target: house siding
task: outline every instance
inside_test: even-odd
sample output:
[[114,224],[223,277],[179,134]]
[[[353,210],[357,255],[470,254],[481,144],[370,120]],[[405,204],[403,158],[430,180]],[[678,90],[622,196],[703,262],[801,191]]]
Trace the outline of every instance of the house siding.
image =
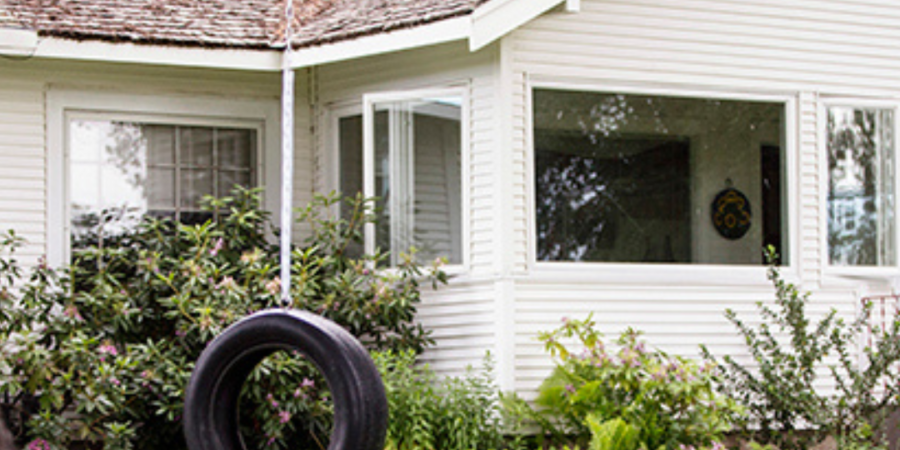
[[[48,224],[48,211],[51,200],[48,193],[48,155],[53,153],[49,147],[48,135],[63,131],[47,129],[48,97],[59,91],[95,92],[127,95],[184,97],[188,102],[194,99],[236,98],[277,103],[280,96],[280,74],[163,67],[139,65],[52,61],[48,60],[0,60],[0,230],[13,229],[30,243],[20,254],[24,263],[34,264],[38,258],[47,254],[52,235],[61,233],[62,224]],[[295,204],[299,206],[309,200],[312,190],[312,160],[309,142],[309,111],[304,77],[299,76],[296,121],[299,132],[296,156]],[[281,162],[267,160],[266,164],[277,164]],[[279,135],[265,137],[280,140]],[[269,199],[269,206],[278,204]]]
[[[20,261],[26,264],[34,264],[44,253],[43,249],[46,239],[45,165],[44,142],[43,85],[23,76],[8,77],[0,86],[0,212],[0,230],[12,229],[30,243],[19,252]],[[4,78],[0,69],[0,79]]]
[[823,193],[827,186],[823,168],[827,163],[821,149],[819,106],[823,95],[896,100],[900,95],[900,53],[900,9],[889,2],[730,0],[582,0],[580,13],[549,12],[504,38],[503,49],[509,49],[511,69],[504,82],[514,87],[508,100],[514,111],[511,127],[514,153],[508,156],[514,169],[509,198],[515,200],[514,224],[527,224],[526,238],[517,235],[506,256],[511,258],[515,282],[514,297],[505,314],[514,315],[513,384],[517,391],[531,394],[552,366],[536,337],[538,332],[558,327],[561,318],[592,315],[608,338],[629,326],[645,331],[648,342],[678,355],[699,356],[698,344],[707,343],[715,354],[747,355],[743,342],[722,314],[727,307],[736,310],[751,323],[758,322],[754,303],[774,298],[763,268],[710,266],[689,267],[563,263],[535,263],[531,249],[534,245],[532,160],[529,91],[534,86],[556,86],[628,92],[686,93],[692,95],[774,96],[788,100],[789,179],[790,265],[784,271],[787,278],[813,291],[811,313],[819,316],[836,307],[844,317],[853,317],[859,297],[867,292],[889,292],[890,276],[863,283],[833,276],[825,262]]

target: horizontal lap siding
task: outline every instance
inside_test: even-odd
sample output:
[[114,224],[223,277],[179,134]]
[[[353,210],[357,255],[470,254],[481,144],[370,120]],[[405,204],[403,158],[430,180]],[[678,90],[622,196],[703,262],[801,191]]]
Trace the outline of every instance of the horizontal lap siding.
[[[784,95],[797,102],[792,131],[793,168],[788,174],[793,182],[790,239],[797,254],[790,256],[795,274],[802,286],[813,290],[811,311],[819,316],[834,306],[845,317],[853,317],[859,286],[852,283],[840,288],[826,276],[821,193],[827,182],[821,175],[825,161],[820,153],[818,103],[822,95],[900,99],[900,9],[894,1],[777,0],[582,0],[580,13],[551,12],[517,30],[508,39],[513,66],[511,83],[518,87],[520,78],[537,83],[556,82],[627,91],[628,87],[678,92],[700,91]],[[771,287],[759,281],[744,285],[725,282],[711,273],[708,280],[667,286],[653,278],[653,269],[635,265],[635,274],[646,282],[618,283],[602,280],[568,283],[533,268],[517,280],[515,291],[515,387],[521,391],[531,392],[551,368],[551,361],[536,338],[538,332],[556,328],[563,316],[583,317],[591,312],[609,338],[628,325],[643,330],[651,343],[678,354],[697,356],[698,343],[712,343],[713,352],[746,358],[746,348],[722,314],[729,307],[755,318],[755,302],[773,299]],[[531,220],[529,181],[531,153],[526,119],[530,113],[516,90],[514,122],[515,164],[524,161],[524,173],[516,165],[513,198],[524,197],[526,208],[516,208],[519,224]],[[520,264],[531,243],[526,239],[511,250]],[[578,268],[579,273],[604,272],[603,264]]]
[[[22,251],[23,261],[31,264],[47,252],[46,245],[48,233],[59,233],[47,221],[47,133],[61,130],[46,130],[45,100],[47,92],[55,90],[73,90],[128,94],[217,97],[277,100],[281,94],[278,74],[271,74],[146,66],[72,62],[57,62],[34,60],[0,60],[0,229],[14,229],[32,244]],[[309,172],[298,171],[298,177],[310,178]],[[278,135],[266,138],[280,140]]]
[[21,263],[33,264],[45,253],[46,231],[46,191],[44,143],[43,85],[25,77],[5,75],[0,65],[0,231],[13,230],[29,242],[19,253]]
[[[552,368],[552,362],[537,337],[537,331],[549,331],[560,327],[562,317],[582,319],[591,315],[608,342],[612,342],[621,332],[630,327],[644,332],[643,338],[652,346],[674,354],[694,358],[700,358],[700,344],[706,344],[712,353],[718,356],[731,355],[745,363],[749,363],[746,346],[733,325],[724,318],[726,308],[734,310],[746,324],[755,325],[760,323],[755,302],[774,298],[773,290],[758,285],[734,286],[728,289],[700,289],[688,287],[673,288],[665,287],[650,289],[637,286],[618,286],[560,285],[556,282],[519,282],[516,291],[516,332],[515,389],[530,396]],[[846,317],[852,317],[855,305],[847,300],[848,292],[827,292],[815,296],[808,309],[810,317],[819,318],[835,307]]]
[[333,172],[337,159],[330,147],[332,128],[329,112],[335,108],[360,105],[364,94],[447,87],[451,85],[468,85],[469,104],[468,148],[461,149],[467,153],[468,165],[462,172],[467,177],[462,184],[468,191],[468,236],[462,240],[468,243],[469,265],[464,275],[450,280],[449,285],[436,292],[423,286],[423,303],[419,309],[418,320],[432,332],[437,344],[423,356],[439,373],[446,375],[462,375],[467,366],[479,367],[487,350],[493,350],[497,341],[495,284],[487,278],[493,273],[495,261],[500,253],[494,242],[495,194],[497,187],[497,164],[495,154],[495,128],[496,81],[493,74],[496,51],[490,49],[472,54],[463,43],[442,45],[317,67],[314,76],[314,112],[316,119],[316,190],[331,190],[337,188]]

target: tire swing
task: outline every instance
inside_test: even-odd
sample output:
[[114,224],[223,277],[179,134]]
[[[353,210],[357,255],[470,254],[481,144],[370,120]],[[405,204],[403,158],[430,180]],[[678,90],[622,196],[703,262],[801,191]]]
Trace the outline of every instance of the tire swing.
[[[282,124],[281,257],[281,296],[283,309],[272,309],[256,313],[232,325],[210,343],[201,355],[193,372],[186,393],[184,412],[184,432],[190,450],[242,450],[246,448],[240,433],[238,409],[241,388],[255,366],[267,356],[277,351],[297,351],[307,356],[323,374],[331,391],[334,407],[334,422],[328,450],[383,450],[387,427],[388,407],[382,380],[366,349],[350,333],[331,321],[308,312],[286,309],[291,303],[290,287],[293,172],[293,100],[294,72],[290,65],[292,50],[291,42],[291,21],[286,23],[282,99]],[[286,2],[285,17],[293,17],[293,2]]]
[[323,374],[330,388],[334,404],[334,422],[328,450],[383,450],[388,413],[384,389],[377,369],[363,346],[348,332],[333,322],[308,312],[282,309],[274,309],[256,313],[234,324],[212,341],[199,358],[188,387],[185,401],[184,428],[188,445],[191,450],[244,450],[245,446],[240,435],[238,419],[239,398],[242,385],[256,365],[269,355],[279,350],[298,351],[307,356]]

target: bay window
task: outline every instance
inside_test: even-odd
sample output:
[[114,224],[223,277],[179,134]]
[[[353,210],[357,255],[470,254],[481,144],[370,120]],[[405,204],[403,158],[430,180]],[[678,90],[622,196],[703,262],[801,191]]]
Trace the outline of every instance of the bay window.
[[787,248],[785,186],[785,104],[776,102],[574,91],[538,88],[533,91],[533,122],[535,191],[536,255],[537,261],[581,261],[590,262],[712,264],[762,264],[764,246],[774,246],[785,260]]

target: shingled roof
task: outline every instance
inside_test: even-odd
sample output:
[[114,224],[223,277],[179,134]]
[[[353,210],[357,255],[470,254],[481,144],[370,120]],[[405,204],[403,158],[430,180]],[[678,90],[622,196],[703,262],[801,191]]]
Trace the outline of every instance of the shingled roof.
[[[273,48],[284,41],[284,0],[3,0],[0,4],[0,27],[21,27],[35,30],[39,35],[85,41],[127,42],[139,44],[174,45],[196,47],[261,49]],[[308,47],[418,26],[468,14],[487,0],[295,0],[295,47]]]

